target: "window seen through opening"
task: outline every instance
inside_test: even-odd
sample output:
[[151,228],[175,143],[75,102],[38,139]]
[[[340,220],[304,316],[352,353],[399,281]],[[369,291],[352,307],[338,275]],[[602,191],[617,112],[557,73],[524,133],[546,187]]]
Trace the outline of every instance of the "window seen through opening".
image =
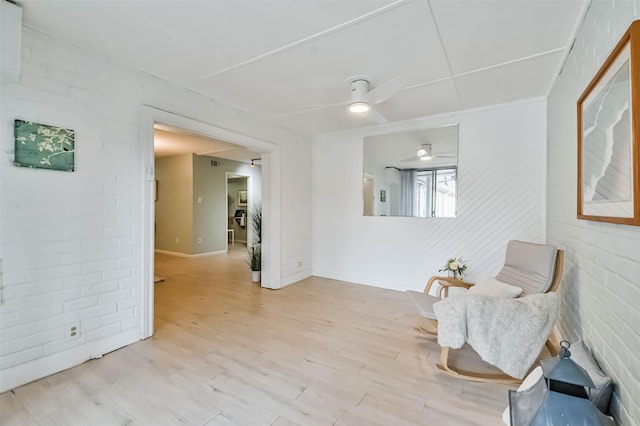
[[456,168],[445,168],[441,169],[430,169],[420,170],[416,172],[415,191],[417,195],[415,201],[415,216],[422,217],[455,217],[456,211]]

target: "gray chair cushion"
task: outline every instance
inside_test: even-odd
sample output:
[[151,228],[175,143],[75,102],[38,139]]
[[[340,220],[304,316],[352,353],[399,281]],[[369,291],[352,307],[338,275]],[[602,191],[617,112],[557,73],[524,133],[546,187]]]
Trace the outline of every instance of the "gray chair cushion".
[[433,310],[433,304],[441,300],[440,298],[429,295],[425,293],[411,290],[407,290],[406,292],[422,316],[432,319],[437,319]]
[[504,265],[502,269],[495,278],[503,282],[519,287],[523,289],[522,295],[544,293],[549,290],[553,280],[556,260],[557,250],[555,246],[531,243],[513,240],[508,243]]

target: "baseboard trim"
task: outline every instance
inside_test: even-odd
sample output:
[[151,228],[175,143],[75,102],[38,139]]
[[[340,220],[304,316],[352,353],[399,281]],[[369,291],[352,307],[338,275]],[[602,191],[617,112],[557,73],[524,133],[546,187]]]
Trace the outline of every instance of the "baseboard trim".
[[205,256],[222,254],[227,253],[227,250],[216,251],[203,253],[193,254],[187,254],[179,252],[167,251],[168,250],[155,249],[154,252],[164,254],[180,257],[188,258]]
[[31,382],[74,367],[83,363],[91,359],[99,358],[108,353],[141,340],[141,333],[139,329],[135,329],[118,334],[118,335],[87,343],[62,352],[53,354],[19,365],[5,369],[0,371],[0,393],[8,391]]
[[312,275],[310,270],[305,270],[290,276],[286,277],[281,280],[281,285],[277,288],[282,288],[287,286],[298,282],[304,279],[311,277]]
[[218,255],[227,253],[227,250],[220,250],[222,251],[217,251],[211,252],[201,253],[190,255],[190,257],[198,257],[214,255]]

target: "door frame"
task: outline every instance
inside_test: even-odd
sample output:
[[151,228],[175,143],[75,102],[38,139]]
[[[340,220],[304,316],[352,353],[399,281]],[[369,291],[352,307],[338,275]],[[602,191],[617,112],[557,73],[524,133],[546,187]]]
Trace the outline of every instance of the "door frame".
[[276,289],[281,287],[280,252],[280,147],[271,142],[219,127],[215,125],[195,120],[148,106],[142,106],[140,111],[141,165],[141,181],[142,243],[143,251],[141,265],[142,277],[141,338],[146,339],[154,334],[154,232],[155,201],[153,191],[155,183],[154,134],[154,124],[159,123],[180,128],[195,133],[242,146],[261,153],[262,157],[262,210],[263,214],[262,255],[262,287]]
[[[249,207],[255,205],[252,203],[253,189],[253,178],[249,175],[245,175],[241,173],[233,172],[226,172],[225,175],[226,182],[225,186],[227,205],[228,210],[229,190],[229,178],[245,178],[247,187],[247,210],[246,225],[247,231],[246,242],[248,248],[249,241],[252,241],[252,227],[249,223]],[[229,249],[229,239],[227,234],[226,246],[227,252]]]
[[[375,216],[379,213],[376,210],[375,194],[375,175],[368,173],[364,173],[363,180],[363,216]],[[365,198],[366,194],[371,196],[370,204],[371,202],[371,211],[369,215],[366,211],[366,203]],[[371,186],[371,193],[367,194],[365,193],[366,189],[366,182],[369,181]]]

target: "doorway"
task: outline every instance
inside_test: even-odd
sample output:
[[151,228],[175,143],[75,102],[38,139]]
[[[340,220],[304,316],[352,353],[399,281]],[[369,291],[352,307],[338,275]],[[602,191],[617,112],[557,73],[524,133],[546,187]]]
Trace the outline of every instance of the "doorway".
[[141,111],[141,122],[142,148],[141,163],[143,190],[143,204],[142,208],[144,225],[143,240],[143,269],[142,291],[143,299],[141,325],[143,339],[153,335],[154,307],[154,237],[155,197],[154,136],[154,125],[158,123],[182,129],[197,134],[236,144],[261,153],[263,178],[262,187],[262,209],[263,219],[262,248],[263,254],[262,287],[275,289],[280,288],[280,260],[279,256],[280,216],[280,194],[279,190],[280,162],[280,154],[279,147],[273,143],[167,112],[144,106]]
[[227,251],[230,243],[232,247],[236,244],[246,244],[250,239],[251,228],[249,221],[251,208],[255,207],[250,203],[252,188],[251,177],[234,173],[226,173],[226,179],[227,207],[228,211],[227,230],[228,235],[227,242]]
[[365,177],[363,181],[363,216],[374,216],[374,179],[371,177]]

